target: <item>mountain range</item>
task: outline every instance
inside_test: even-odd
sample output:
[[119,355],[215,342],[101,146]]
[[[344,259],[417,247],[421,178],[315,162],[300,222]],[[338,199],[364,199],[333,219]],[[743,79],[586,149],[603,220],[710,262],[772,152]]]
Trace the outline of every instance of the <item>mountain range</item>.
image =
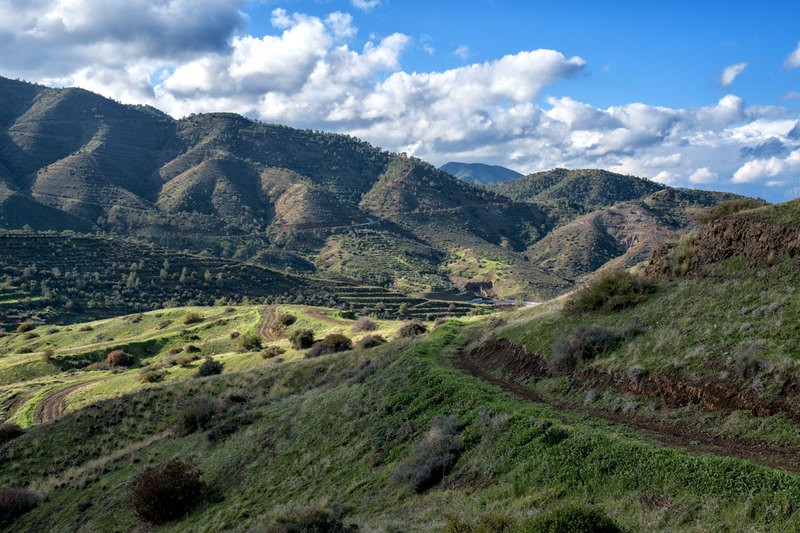
[[643,179],[595,170],[554,170],[517,178],[484,187],[464,182],[446,171],[483,170],[497,168],[473,165],[438,169],[417,158],[385,151],[349,136],[261,123],[228,113],[193,115],[176,120],[151,107],[124,105],[79,88],[56,89],[0,77],[0,228],[70,231],[133,238],[172,248],[283,269],[290,265],[294,273],[341,278],[416,294],[451,293],[476,284],[486,295],[544,299],[567,291],[582,277],[608,265],[632,266],[676,232],[691,228],[693,212],[737,197],[732,194],[677,190]]

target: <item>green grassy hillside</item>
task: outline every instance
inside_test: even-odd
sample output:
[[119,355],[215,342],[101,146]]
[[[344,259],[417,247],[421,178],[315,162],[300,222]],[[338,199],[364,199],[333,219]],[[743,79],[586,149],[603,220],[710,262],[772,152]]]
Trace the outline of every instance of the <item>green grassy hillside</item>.
[[[606,517],[626,530],[683,531],[733,530],[786,531],[797,527],[800,519],[793,503],[800,495],[800,480],[795,475],[735,459],[664,448],[624,427],[522,400],[454,369],[478,327],[450,321],[419,340],[403,340],[379,347],[231,372],[226,367],[221,375],[204,378],[186,376],[134,388],[128,394],[101,401],[101,385],[81,390],[98,393],[93,399],[78,396],[73,408],[56,422],[38,424],[1,446],[0,487],[19,486],[38,494],[38,504],[11,524],[11,530],[135,529],[144,527],[131,506],[131,482],[146,469],[177,458],[197,469],[209,490],[185,517],[166,523],[164,531],[272,530],[317,522],[351,524],[363,530],[395,531],[472,530],[492,524],[490,531],[528,531],[570,506]],[[308,325],[321,320],[296,308]],[[430,460],[444,460],[444,475]],[[232,312],[232,318],[248,314],[244,309]],[[202,423],[196,416],[203,405]]]

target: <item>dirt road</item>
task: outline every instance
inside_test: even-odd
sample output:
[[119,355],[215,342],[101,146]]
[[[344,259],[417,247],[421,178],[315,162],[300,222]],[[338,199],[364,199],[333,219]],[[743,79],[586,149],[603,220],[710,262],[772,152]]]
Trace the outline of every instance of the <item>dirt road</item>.
[[38,407],[34,416],[34,422],[38,424],[52,421],[61,417],[66,410],[67,404],[67,397],[78,389],[94,384],[107,378],[97,379],[74,384],[49,396],[42,401]]
[[546,404],[563,411],[588,415],[630,427],[640,431],[648,438],[664,446],[728,457],[746,459],[756,463],[793,472],[800,473],[800,450],[793,447],[783,447],[761,442],[751,442],[723,437],[707,433],[687,425],[672,425],[667,422],[653,418],[634,417],[587,407],[574,406],[542,396],[528,388],[508,380],[496,376],[484,370],[478,362],[461,353],[455,363],[456,368],[470,375],[499,387],[529,401]]

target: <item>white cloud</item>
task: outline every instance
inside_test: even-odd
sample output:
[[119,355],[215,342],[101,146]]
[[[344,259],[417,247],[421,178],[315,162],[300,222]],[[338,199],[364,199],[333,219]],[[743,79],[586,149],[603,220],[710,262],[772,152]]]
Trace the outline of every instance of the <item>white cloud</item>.
[[470,48],[466,45],[460,45],[454,50],[453,55],[465,62],[469,58],[470,54]]
[[800,67],[800,42],[798,42],[797,46],[793,52],[788,55],[783,65],[788,69],[792,69]]
[[727,87],[732,84],[735,79],[747,68],[748,64],[747,62],[741,62],[729,66],[724,69],[720,77],[720,85],[723,87]]
[[381,0],[351,0],[351,5],[356,8],[365,11],[369,11],[375,8],[381,4]]
[[244,34],[243,0],[119,0],[119,10],[103,9],[101,0],[15,0],[0,3],[0,41],[6,45],[0,60],[0,73],[62,86],[77,85],[126,102],[152,104],[177,117],[194,112],[230,111],[267,121],[353,134],[387,150],[411,152],[436,164],[458,159],[501,164],[529,172],[558,166],[572,168],[599,167],[682,186],[711,183],[757,194],[765,187],[794,182],[790,174],[800,172],[800,110],[775,106],[748,106],[743,99],[731,93],[704,107],[673,108],[633,102],[602,109],[563,95],[547,95],[544,106],[536,100],[554,81],[581,74],[587,63],[580,57],[567,57],[555,50],[526,50],[489,61],[438,71],[410,72],[402,67],[403,54],[413,45],[433,53],[431,37],[397,34],[360,40],[351,14],[335,12],[319,17],[274,8],[269,19],[274,27],[263,35]]
[[758,159],[749,161],[740,167],[734,174],[732,180],[735,183],[750,183],[761,181],[765,178],[775,178],[800,169],[800,150],[796,150],[784,159],[773,157],[766,159]]
[[694,171],[689,177],[689,182],[693,184],[705,184],[712,183],[716,181],[718,176],[708,167],[701,167]]

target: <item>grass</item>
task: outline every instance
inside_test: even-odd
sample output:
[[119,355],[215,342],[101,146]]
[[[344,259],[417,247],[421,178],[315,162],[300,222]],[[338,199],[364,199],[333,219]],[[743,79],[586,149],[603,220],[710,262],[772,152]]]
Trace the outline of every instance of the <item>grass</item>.
[[[14,526],[20,529],[57,527],[66,523],[98,530],[139,527],[137,520],[127,503],[129,482],[147,466],[178,458],[202,471],[202,479],[224,497],[202,503],[180,521],[166,524],[165,531],[204,531],[263,528],[269,521],[312,505],[344,509],[344,521],[372,531],[395,527],[409,532],[440,529],[450,515],[469,519],[502,512],[514,525],[567,504],[590,505],[629,530],[692,531],[743,529],[782,532],[800,526],[794,504],[800,496],[800,481],[796,476],[743,462],[657,447],[626,428],[580,416],[565,415],[545,406],[525,402],[451,369],[446,361],[468,342],[463,325],[451,321],[415,342],[404,341],[365,352],[356,351],[205,379],[170,383],[118,399],[101,402],[67,416],[57,425],[34,427],[3,450],[6,460],[0,463],[0,486],[10,481],[32,487],[46,497],[41,506],[28,513]],[[439,487],[417,494],[393,479],[395,472],[409,459],[436,417],[449,415],[462,422],[463,454]],[[220,397],[234,389],[248,398],[241,410],[252,415],[252,422],[241,426],[222,442],[210,443],[201,432],[182,437],[170,436],[176,399],[199,393]]]

